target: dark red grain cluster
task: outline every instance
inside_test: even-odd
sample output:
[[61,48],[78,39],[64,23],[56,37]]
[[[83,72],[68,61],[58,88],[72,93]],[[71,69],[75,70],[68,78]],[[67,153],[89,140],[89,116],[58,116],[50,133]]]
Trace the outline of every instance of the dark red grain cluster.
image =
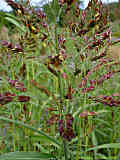
[[3,105],[4,105],[11,102],[16,101],[15,99],[17,98],[17,101],[20,102],[27,102],[31,99],[30,98],[29,96],[23,96],[25,95],[19,96],[18,96],[15,94],[10,92],[6,92],[2,94],[0,94],[0,104]]
[[72,126],[73,124],[73,120],[74,120],[71,114],[67,114],[65,118],[65,123],[63,120],[59,120],[59,130],[60,136],[69,141],[71,141],[74,137],[75,139],[75,134]]
[[112,96],[98,95],[100,96],[92,97],[88,97],[91,99],[96,102],[99,102],[103,104],[111,107],[116,106],[116,107],[120,106],[120,100],[115,100],[117,99],[113,98],[118,96]]
[[16,88],[18,90],[22,92],[25,92],[27,88],[24,87],[24,83],[20,82],[17,80],[10,80],[8,77],[8,82],[11,86]]
[[22,46],[21,46],[18,44],[14,45],[10,42],[6,41],[3,40],[1,43],[3,47],[5,47],[9,49],[14,52],[23,52],[23,50]]

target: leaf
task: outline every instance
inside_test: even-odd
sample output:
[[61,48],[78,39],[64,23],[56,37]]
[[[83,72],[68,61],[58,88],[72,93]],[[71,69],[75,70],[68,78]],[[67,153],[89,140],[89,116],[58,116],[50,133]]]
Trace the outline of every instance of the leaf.
[[41,135],[46,137],[46,139],[48,139],[50,141],[52,141],[50,142],[58,146],[59,148],[60,146],[60,145],[58,141],[54,138],[51,137],[45,133],[29,125],[25,124],[22,122],[15,120],[13,120],[0,116],[0,120],[4,121],[8,123],[13,123],[13,124],[22,126],[35,132],[40,134]]
[[49,140],[49,139],[44,136],[40,135],[33,135],[31,138],[31,140],[36,141],[40,141],[41,144],[48,144],[48,145],[52,144],[57,147],[59,146],[57,145]]
[[83,160],[93,160],[93,157],[87,156],[81,156],[79,157]]
[[14,19],[9,17],[4,18],[13,24],[17,26],[15,27],[18,27],[21,31],[25,32],[25,30],[23,26],[18,22]]
[[[97,138],[94,131],[92,133],[92,142],[94,146],[97,146],[98,145]],[[94,153],[96,156],[97,151],[95,148]]]
[[105,155],[100,153],[96,153],[97,160],[98,159],[100,159],[104,160],[104,159],[108,160],[109,158],[105,156]]
[[17,21],[18,21],[18,18],[12,14],[8,13],[5,13],[5,17],[9,17]]
[[120,143],[112,143],[108,144],[105,144],[91,148],[89,148],[86,152],[93,150],[107,148],[113,148],[120,149]]
[[54,155],[50,154],[35,152],[12,152],[10,153],[5,154],[1,156],[0,155],[0,160],[41,160],[51,158],[55,158]]

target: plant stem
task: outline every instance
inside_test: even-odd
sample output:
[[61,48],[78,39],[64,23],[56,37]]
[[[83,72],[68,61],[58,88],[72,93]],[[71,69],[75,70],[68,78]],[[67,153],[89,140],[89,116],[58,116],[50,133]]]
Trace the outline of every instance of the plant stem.
[[67,144],[65,140],[63,139],[64,150],[65,160],[68,160],[67,151]]
[[61,7],[58,13],[58,16],[56,18],[55,31],[55,37],[56,49],[56,53],[57,55],[59,50],[58,41],[58,30],[57,32],[58,22],[60,17],[61,11],[62,13],[62,9]]

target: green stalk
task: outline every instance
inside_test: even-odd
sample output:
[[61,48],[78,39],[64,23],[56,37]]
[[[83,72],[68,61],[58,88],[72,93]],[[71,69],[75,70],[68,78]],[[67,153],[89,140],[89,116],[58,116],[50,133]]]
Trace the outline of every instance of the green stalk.
[[32,71],[33,81],[35,78],[34,66],[33,59],[32,62]]
[[[59,72],[58,77],[58,84],[57,84],[59,88],[58,91],[59,89],[60,99],[60,106],[59,110],[60,114],[60,118],[61,118],[62,110],[63,106],[62,108],[63,93],[63,88],[61,75]],[[56,50],[56,54],[58,54],[59,50],[58,45],[59,47],[58,40],[58,35],[57,26],[58,28],[57,24],[58,26],[57,22],[59,19],[62,9],[61,7],[58,14],[58,16],[56,18],[55,31],[55,42]]]
[[30,64],[26,65],[27,73],[27,82],[28,82],[27,86],[29,89],[30,82],[29,84],[30,77],[29,73],[30,73],[29,65]]
[[[15,152],[16,150],[16,138],[17,137],[13,136],[13,146]],[[17,126],[13,125],[13,130],[15,133],[15,127]],[[12,134],[15,135],[17,133]]]
[[[63,113],[62,115],[63,111],[63,107],[64,95],[64,83],[63,85],[62,81],[63,83],[62,78],[59,72],[58,76],[59,74],[58,79],[59,90],[60,98],[60,108],[59,106],[60,119],[62,119]],[[64,152],[65,160],[68,160],[67,153],[68,153],[67,150],[67,143],[63,138]]]
[[56,46],[55,44],[56,50],[56,54],[58,54],[58,43],[57,30],[57,23],[55,26],[55,42]]
[[56,53],[57,55],[59,50],[58,45],[58,30],[57,32],[58,23],[60,16],[60,15],[62,11],[62,6],[59,11],[58,16],[56,18],[55,31],[55,42],[56,46],[55,44],[56,48]]
[[68,160],[67,151],[67,144],[65,140],[63,139],[64,150],[65,160]]
[[[58,74],[58,89],[59,87],[58,91],[60,96],[60,100],[59,109],[60,119],[62,119],[63,113],[62,115],[63,110],[63,106],[64,96],[64,85],[61,75],[60,71]],[[57,55],[59,53],[59,49],[58,38],[58,34],[57,27],[58,23],[57,23],[59,20],[62,9],[61,7],[58,14],[57,18],[56,16],[55,32],[55,39],[56,53]],[[65,160],[68,160],[67,153],[67,145],[65,140],[63,139],[64,152]]]
[[77,146],[78,144],[76,155],[76,160],[80,159],[79,158],[79,154],[81,150],[82,141],[81,140],[81,131],[80,133],[82,126],[81,122],[82,123],[80,118],[80,122],[78,128],[79,128],[78,137],[78,142]]

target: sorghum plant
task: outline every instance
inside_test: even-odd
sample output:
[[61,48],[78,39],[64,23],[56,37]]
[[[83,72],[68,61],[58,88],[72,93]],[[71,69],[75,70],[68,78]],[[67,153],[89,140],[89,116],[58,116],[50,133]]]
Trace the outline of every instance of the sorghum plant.
[[[2,81],[3,84],[0,96],[0,103],[2,108],[6,107],[6,112],[3,113],[8,119],[0,118],[3,120],[11,123],[11,127],[8,131],[11,133],[11,128],[15,129],[15,124],[17,124],[16,135],[13,136],[14,141],[11,151],[36,151],[52,154],[59,159],[91,159],[105,157],[109,156],[107,152],[103,149],[99,150],[93,148],[94,152],[90,151],[91,148],[106,143],[115,143],[120,137],[113,133],[115,130],[114,125],[110,126],[120,119],[114,114],[119,107],[120,102],[119,99],[119,87],[113,79],[120,78],[116,74],[120,72],[119,68],[120,62],[116,60],[115,61],[107,55],[107,51],[111,44],[111,28],[108,19],[108,10],[103,5],[101,0],[93,0],[89,1],[87,8],[83,10],[80,9],[76,1],[68,0],[70,1],[56,1],[59,6],[59,13],[56,17],[56,23],[54,24],[49,22],[43,10],[33,8],[27,0],[24,4],[25,5],[17,3],[12,0],[5,0],[14,10],[19,22],[19,24],[23,29],[21,32],[19,29],[19,41],[14,45],[10,42],[3,41],[1,44],[1,64],[2,68],[0,69]],[[69,22],[68,25],[59,26],[59,24],[65,22],[60,19],[61,13],[64,18],[71,10],[74,5],[73,15],[76,16],[76,21]],[[119,151],[117,149],[109,151],[113,157]],[[105,137],[108,133],[113,139]],[[27,143],[20,143],[21,139]],[[32,129],[32,125],[33,126],[38,129]],[[110,124],[105,121],[110,120]],[[114,145],[109,145],[111,149]],[[24,123],[19,123],[19,121],[23,121]],[[46,135],[47,139],[43,139]],[[32,130],[31,133],[28,129]]]

